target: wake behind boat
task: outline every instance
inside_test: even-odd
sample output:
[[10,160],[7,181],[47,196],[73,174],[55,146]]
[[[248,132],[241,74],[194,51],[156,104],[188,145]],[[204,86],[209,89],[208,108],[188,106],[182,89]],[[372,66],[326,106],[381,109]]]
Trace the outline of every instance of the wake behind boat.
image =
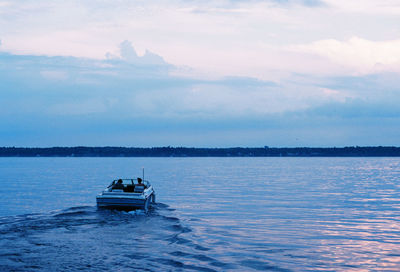
[[114,180],[106,189],[96,196],[97,206],[101,208],[105,208],[122,210],[129,211],[138,209],[142,209],[147,211],[149,206],[150,202],[155,203],[155,192],[152,185],[148,181],[138,178],[136,179],[122,179]]

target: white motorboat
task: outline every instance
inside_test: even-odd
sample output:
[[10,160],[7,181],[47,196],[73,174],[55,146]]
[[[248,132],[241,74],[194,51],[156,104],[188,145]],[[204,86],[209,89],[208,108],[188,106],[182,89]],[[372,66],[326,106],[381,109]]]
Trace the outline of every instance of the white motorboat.
[[106,189],[96,196],[97,206],[101,208],[105,208],[123,210],[127,211],[139,209],[148,210],[150,202],[155,203],[155,192],[152,186],[148,181],[138,178],[136,179],[122,179],[114,180]]

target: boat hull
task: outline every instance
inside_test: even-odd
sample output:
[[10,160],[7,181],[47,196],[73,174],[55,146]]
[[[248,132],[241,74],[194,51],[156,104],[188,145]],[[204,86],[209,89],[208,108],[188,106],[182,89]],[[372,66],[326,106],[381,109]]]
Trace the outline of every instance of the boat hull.
[[101,194],[96,197],[97,205],[100,208],[112,209],[123,210],[127,211],[141,209],[147,211],[151,200],[153,202],[155,201],[155,197],[154,193],[150,194],[146,196],[141,195],[137,196],[132,196],[128,193],[123,194],[119,194],[115,195],[111,194]]

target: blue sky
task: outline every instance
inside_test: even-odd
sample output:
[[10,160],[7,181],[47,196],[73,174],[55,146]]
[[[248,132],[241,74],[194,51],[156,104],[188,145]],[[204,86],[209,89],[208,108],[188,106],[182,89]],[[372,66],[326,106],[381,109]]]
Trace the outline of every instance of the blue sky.
[[71,1],[0,1],[0,146],[167,146],[223,147],[232,146],[305,146],[400,145],[400,14],[400,2],[392,0],[353,0],[209,1]]

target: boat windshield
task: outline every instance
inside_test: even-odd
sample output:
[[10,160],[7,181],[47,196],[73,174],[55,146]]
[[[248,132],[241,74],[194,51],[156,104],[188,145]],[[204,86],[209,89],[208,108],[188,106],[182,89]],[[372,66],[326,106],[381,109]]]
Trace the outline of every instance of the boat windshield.
[[[139,184],[137,179],[115,179],[117,180],[113,180],[111,184],[107,187],[109,188],[119,183],[123,183],[122,184],[125,188],[128,185],[137,185]],[[141,182],[145,187],[149,187],[150,185],[151,184],[147,181],[145,180]]]

